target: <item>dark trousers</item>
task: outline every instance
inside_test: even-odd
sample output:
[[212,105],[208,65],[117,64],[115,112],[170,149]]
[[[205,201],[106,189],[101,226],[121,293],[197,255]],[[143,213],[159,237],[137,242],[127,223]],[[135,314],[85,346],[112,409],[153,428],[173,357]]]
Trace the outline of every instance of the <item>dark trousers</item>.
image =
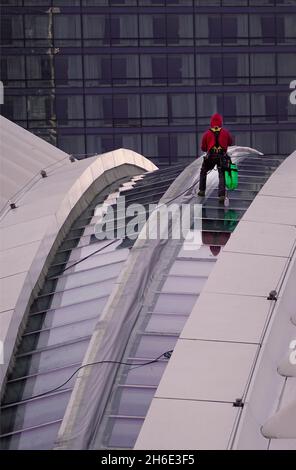
[[214,169],[215,166],[217,165],[219,180],[218,195],[221,196],[225,196],[225,178],[224,169],[222,169],[221,164],[221,157],[219,156],[210,155],[210,156],[205,157],[200,171],[200,177],[199,188],[202,192],[206,190],[206,186],[207,172]]

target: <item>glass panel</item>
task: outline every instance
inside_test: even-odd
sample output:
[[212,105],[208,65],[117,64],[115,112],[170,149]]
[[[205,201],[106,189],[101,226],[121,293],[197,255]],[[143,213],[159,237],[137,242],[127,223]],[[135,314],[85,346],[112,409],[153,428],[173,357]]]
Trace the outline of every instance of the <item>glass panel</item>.
[[178,338],[174,337],[159,335],[139,335],[136,342],[133,346],[131,354],[134,357],[141,358],[154,359],[158,356],[167,351],[173,349]]
[[82,154],[84,156],[86,151],[85,146],[85,136],[83,135],[71,135],[69,136],[60,134],[58,137],[58,148],[62,149],[63,150],[72,155],[77,156],[78,159]]
[[107,266],[96,269],[90,269],[72,274],[67,274],[66,270],[66,276],[59,279],[55,290],[60,290],[69,289],[75,287],[80,287],[92,283],[96,281],[104,281],[105,279],[116,278],[120,271],[122,267],[122,263],[115,263]]
[[[113,251],[111,251],[111,245],[109,251],[107,247],[104,251],[104,253],[99,253],[96,255],[94,255],[75,266],[75,271],[84,270],[89,268],[102,266],[116,262],[124,261],[128,255],[128,250],[126,249],[114,250],[114,244],[113,247]],[[77,258],[77,253],[73,253],[73,261],[71,255],[70,260],[67,266],[70,266]],[[96,244],[91,247],[92,248],[91,252],[93,252],[97,249]],[[84,250],[84,248],[88,248],[90,247],[84,247],[78,250]],[[81,255],[79,258],[87,255],[83,255],[81,251]],[[71,272],[70,268],[67,272]],[[117,243],[119,244],[122,242],[120,241]]]
[[51,36],[50,32],[49,15],[25,15],[25,35],[27,39],[33,39],[36,41],[35,44],[42,45],[49,45],[52,40],[50,36]]
[[45,96],[28,96],[27,101],[28,99],[28,118],[34,120],[41,120],[45,121],[53,118],[54,113],[53,106],[53,101],[51,97]]
[[40,333],[32,334],[24,336],[21,344],[19,348],[18,353],[20,354],[34,350],[42,349],[46,347],[54,346],[60,344],[62,344],[66,341],[70,341],[85,337],[91,335],[97,323],[98,319],[96,316],[95,318],[83,320],[82,319],[78,322],[44,331]]
[[250,69],[252,83],[256,84],[265,83],[275,83],[276,78],[275,65],[275,54],[269,54],[250,54]]
[[[55,46],[66,46],[77,45],[77,39],[79,40],[81,36],[81,22],[80,15],[66,15],[60,14],[53,16],[54,20],[54,30]],[[78,45],[80,42],[78,40]]]
[[26,328],[26,332],[34,331],[40,329],[41,327],[46,328],[63,325],[71,322],[71,321],[75,322],[81,320],[81,311],[83,311],[83,316],[87,319],[99,316],[103,309],[105,305],[107,298],[103,298],[99,299],[96,299],[66,307],[50,310],[47,312],[29,316],[28,323]]
[[54,441],[56,437],[61,423],[59,422],[32,430],[28,431],[5,438],[1,438],[1,445],[3,449],[9,449],[30,450],[34,449],[39,450],[43,450],[52,449]]
[[91,285],[69,290],[62,293],[56,293],[53,298],[51,308],[55,308],[64,306],[70,304],[74,304],[78,302],[82,302],[90,299],[104,296],[109,295],[113,287],[114,280],[104,282]]
[[5,95],[5,99],[3,104],[1,106],[1,114],[7,118],[15,122],[17,121],[26,120],[27,118],[27,113],[26,98],[23,96],[9,96]]
[[[173,265],[169,273],[170,275],[174,275],[185,276],[189,274],[199,276],[208,276],[212,270],[214,266],[212,262],[204,261],[203,262],[185,261],[176,260]],[[222,213],[225,213],[224,209]]]
[[142,121],[143,125],[151,126],[152,125],[167,125],[168,123],[167,114],[168,116],[167,95],[156,94],[154,95],[146,94],[148,95],[142,95],[141,100],[142,117]]
[[174,314],[169,320],[167,314],[159,315],[161,314],[153,314],[150,319],[145,329],[146,332],[157,332],[162,331],[160,332],[167,333],[180,334],[186,322],[188,317]]
[[[44,393],[57,387],[63,383],[76,371],[80,364],[71,367],[67,367],[44,374],[40,374],[26,379],[20,379],[14,382],[8,382],[5,397],[4,405],[7,404],[19,401],[21,399],[25,399],[40,394]],[[67,388],[72,388],[77,377],[76,375],[63,387],[60,390]]]
[[143,420],[136,419],[116,419],[110,418],[109,420],[108,427],[104,441],[105,445],[112,447],[127,448],[133,448],[142,425]]
[[82,126],[83,122],[84,115],[83,110],[83,96],[72,96],[56,95],[56,115],[59,126],[79,125],[81,124],[75,120],[81,119]]
[[12,430],[19,430],[34,426],[37,426],[47,422],[54,421],[62,418],[71,392],[63,392],[53,396],[40,398],[15,406],[8,407],[1,410],[1,432],[4,434]]
[[179,124],[195,124],[195,102],[194,95],[189,93],[185,94],[170,94],[169,99],[170,123],[178,125]]
[[68,55],[70,56],[62,55],[55,55],[55,82],[57,86],[63,86],[67,85],[78,86],[82,86],[82,60],[80,55]]
[[16,46],[23,45],[23,41],[22,39],[24,35],[23,26],[22,15],[10,15],[12,16],[1,14],[1,19],[0,17],[1,25],[0,31],[1,35],[1,42],[4,46],[8,45],[12,45]]
[[167,363],[166,361],[160,362],[155,363],[151,364],[144,367],[134,368],[133,370],[132,366],[128,371],[124,383],[134,385],[158,385],[162,376]]
[[154,396],[156,389],[135,389],[131,387],[126,388],[118,387],[116,391],[112,406],[111,414],[117,414],[121,415],[141,417],[145,416],[147,412],[151,402]]
[[21,87],[25,85],[24,81],[25,79],[25,62],[24,57],[20,56],[3,56],[3,54],[0,58],[1,68],[0,72],[1,74],[1,81],[3,81],[5,86],[5,82],[9,81],[9,86],[11,87],[16,86]]
[[55,368],[58,368],[69,365],[69,363],[74,363],[82,361],[84,355],[89,344],[89,340],[79,341],[79,342],[66,345],[27,356],[19,357],[17,361],[11,377],[10,378],[12,379],[21,377],[25,375],[49,371]]
[[172,313],[189,314],[191,311],[196,301],[196,295],[186,295],[160,294],[153,310],[160,313]]
[[244,14],[237,15],[225,14],[223,16],[211,14],[197,14],[195,18],[196,24],[196,28],[195,28],[198,45],[220,45],[224,44],[229,45],[233,44],[242,45],[248,45],[248,15]]
[[197,277],[175,276],[169,276],[165,282],[163,286],[163,292],[173,293],[188,294],[186,293],[193,294],[199,294],[201,291],[207,279],[206,277]]

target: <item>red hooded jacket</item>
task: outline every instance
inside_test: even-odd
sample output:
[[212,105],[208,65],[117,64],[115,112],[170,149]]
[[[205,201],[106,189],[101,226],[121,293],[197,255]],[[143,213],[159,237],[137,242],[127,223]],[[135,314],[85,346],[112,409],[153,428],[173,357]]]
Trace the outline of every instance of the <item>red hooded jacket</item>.
[[[228,146],[231,146],[233,142],[233,139],[230,133],[226,129],[222,128],[223,120],[220,114],[217,113],[212,116],[210,123],[211,128],[221,128],[219,136],[219,144],[223,149],[226,154]],[[213,132],[209,128],[204,134],[202,138],[201,149],[202,151],[207,152],[211,150],[211,148],[215,146],[215,136]]]

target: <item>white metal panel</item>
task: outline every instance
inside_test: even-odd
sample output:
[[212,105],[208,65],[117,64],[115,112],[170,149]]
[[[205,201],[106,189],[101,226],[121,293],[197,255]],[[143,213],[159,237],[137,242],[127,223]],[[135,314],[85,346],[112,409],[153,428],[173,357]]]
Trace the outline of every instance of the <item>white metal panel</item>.
[[296,235],[296,227],[290,226],[266,223],[254,222],[242,220],[237,227],[223,251],[230,252],[236,252],[254,254],[288,257],[295,241]]
[[[229,437],[239,410],[230,404],[220,403],[201,402],[188,400],[162,399],[156,398],[152,401],[145,423],[148,425],[142,427],[135,448],[136,450],[145,449],[166,449],[170,450],[207,449],[223,449],[227,448]],[[153,427],[153,432],[151,431],[150,422]]]
[[161,381],[155,396],[165,398],[175,398],[191,400],[209,400],[234,402],[238,398],[242,397],[255,356],[257,349],[256,345],[212,341],[184,340],[180,339],[175,347],[171,362],[167,366],[166,372]]
[[295,202],[294,198],[284,197],[264,196],[259,194],[255,199],[251,205],[247,212],[244,216],[244,220],[272,223],[288,225],[296,225],[296,219]]
[[244,296],[202,292],[202,293],[194,307],[190,316],[181,334],[181,338],[188,339],[198,339],[228,341],[236,341],[252,343],[259,343],[262,330],[268,316],[270,306],[266,299],[249,296]]
[[205,292],[227,293],[231,293],[239,295],[249,295],[267,297],[270,291],[273,290],[278,283],[280,277],[284,270],[286,262],[286,258],[258,255],[254,255],[237,253],[223,252],[219,258],[216,265],[205,286]]
[[275,196],[279,194],[283,197],[296,197],[295,175],[291,174],[277,174],[269,181],[265,184],[261,191],[261,195],[268,196]]

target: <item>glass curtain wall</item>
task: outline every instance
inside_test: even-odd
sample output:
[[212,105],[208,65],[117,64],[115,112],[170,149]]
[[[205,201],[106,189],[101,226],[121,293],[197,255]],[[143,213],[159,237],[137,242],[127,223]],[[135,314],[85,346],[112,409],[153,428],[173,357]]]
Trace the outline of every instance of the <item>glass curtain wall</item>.
[[[3,115],[70,153],[85,155],[103,152],[124,146],[150,157],[162,165],[172,164],[184,159],[192,159],[200,154],[198,136],[208,127],[210,115],[216,111],[224,114],[225,124],[237,138],[237,145],[257,146],[260,151],[288,154],[296,148],[295,117],[296,106],[290,102],[290,83],[296,78],[296,6],[293,0],[68,0],[43,0],[37,3],[29,0],[4,0],[2,4],[1,27],[1,76],[5,89],[5,99],[1,110]],[[268,132],[273,134],[272,142],[266,138]]]

